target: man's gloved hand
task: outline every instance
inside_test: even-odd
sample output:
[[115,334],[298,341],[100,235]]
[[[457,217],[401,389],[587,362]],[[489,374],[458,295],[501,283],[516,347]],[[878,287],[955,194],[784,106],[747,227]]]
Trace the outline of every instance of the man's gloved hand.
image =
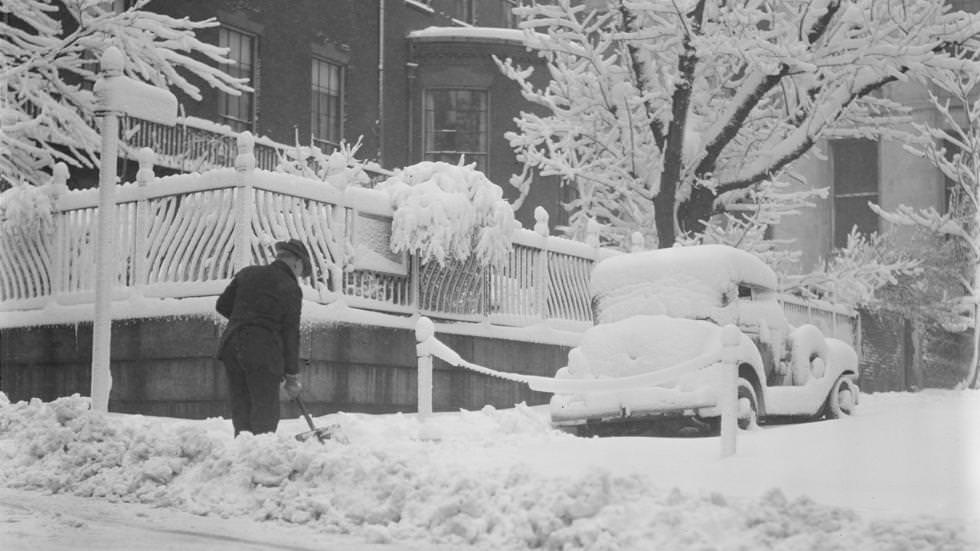
[[302,389],[302,384],[300,383],[298,374],[285,374],[284,379],[283,388],[289,398],[294,399],[299,396]]

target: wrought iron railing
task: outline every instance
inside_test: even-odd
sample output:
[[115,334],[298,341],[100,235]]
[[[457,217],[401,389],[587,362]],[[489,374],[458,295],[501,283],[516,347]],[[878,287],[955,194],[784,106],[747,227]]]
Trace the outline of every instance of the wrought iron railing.
[[860,348],[860,318],[857,312],[851,309],[821,301],[806,300],[792,295],[780,295],[779,299],[788,322],[793,325],[811,324],[817,326],[824,335],[842,340],[856,348]]
[[[117,296],[137,292],[140,296],[173,298],[218,294],[237,270],[246,265],[272,261],[274,242],[289,237],[303,239],[314,258],[313,275],[303,281],[305,298],[326,303],[343,297],[350,306],[402,314],[421,314],[436,318],[524,325],[549,319],[586,326],[591,323],[587,286],[591,267],[600,256],[614,253],[527,230],[517,230],[514,249],[505,264],[485,267],[475,261],[423,262],[409,255],[391,253],[389,246],[393,213],[386,193],[370,189],[352,187],[342,191],[326,183],[254,168],[251,149],[238,152],[239,169],[227,168],[157,178],[144,166],[137,181],[119,186],[116,193],[115,274]],[[94,299],[98,190],[61,191],[56,197],[51,223],[29,231],[0,234],[0,310],[40,308],[52,302],[66,304],[88,302]]]
[[[157,165],[184,172],[202,172],[217,168],[232,167],[237,154],[236,143],[237,134],[231,128],[205,120],[191,117],[179,118],[177,124],[172,126],[126,117],[120,126],[121,150],[125,156],[135,159],[138,150],[147,146],[157,154]],[[275,169],[281,158],[290,147],[267,139],[258,139],[253,147],[257,168],[271,171]]]
[[[136,182],[119,186],[116,194],[115,275],[117,296],[135,292],[142,296],[175,298],[218,294],[237,270],[247,265],[272,261],[274,242],[290,237],[303,239],[314,261],[313,275],[303,282],[305,298],[326,303],[342,297],[350,306],[393,313],[521,326],[546,320],[583,328],[593,323],[588,280],[596,260],[615,252],[548,235],[546,221],[539,220],[536,231],[517,230],[506,263],[487,267],[475,261],[423,262],[409,255],[392,253],[389,246],[393,213],[386,193],[355,187],[342,191],[326,183],[254,168],[257,161],[249,139],[236,152],[237,168],[216,168],[203,173],[154,178],[149,166],[143,166]],[[65,304],[90,302],[94,299],[98,189],[66,191],[63,183],[48,189],[56,198],[51,222],[28,229],[0,232],[0,310],[41,308],[53,302]],[[781,299],[789,323],[817,325],[825,333],[859,346],[858,318],[851,310],[783,295]]]

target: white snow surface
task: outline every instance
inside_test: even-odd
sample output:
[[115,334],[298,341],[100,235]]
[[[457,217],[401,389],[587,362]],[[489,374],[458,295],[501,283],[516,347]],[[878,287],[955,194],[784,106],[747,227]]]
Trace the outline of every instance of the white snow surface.
[[711,244],[653,250],[610,257],[599,262],[592,271],[590,282],[590,293],[599,298],[598,321],[602,323],[623,319],[636,314],[663,314],[679,318],[711,318],[721,323],[725,317],[723,297],[734,299],[737,295],[737,285],[742,283],[769,290],[777,288],[776,274],[758,258],[750,253],[724,245]]
[[[967,550],[980,545],[980,473],[976,419],[980,418],[980,391],[928,391],[914,394],[894,393],[862,396],[859,414],[843,420],[779,426],[739,432],[737,455],[722,459],[718,438],[578,438],[552,429],[542,408],[520,407],[435,414],[424,422],[414,415],[333,414],[316,419],[319,425],[338,423],[348,442],[297,442],[291,435],[304,429],[301,420],[285,420],[276,435],[231,437],[230,423],[222,418],[196,421],[91,412],[88,399],[75,396],[46,403],[37,400],[11,404],[0,394],[0,498],[25,495],[19,517],[0,527],[0,536],[23,549],[53,539],[44,521],[25,522],[26,511],[40,510],[41,493],[70,494],[109,516],[109,502],[136,504],[115,509],[117,515],[151,505],[147,516],[165,524],[185,519],[188,533],[205,529],[186,514],[212,517],[215,536],[236,522],[235,543],[244,540],[296,542],[296,526],[334,536],[345,534],[368,548],[387,541],[400,549],[754,549]],[[134,537],[131,518],[118,528],[120,537]],[[85,522],[72,526],[83,543]]]
[[625,377],[661,370],[692,359],[699,355],[720,350],[720,327],[705,321],[672,318],[665,316],[638,315],[617,322],[596,325],[586,330],[579,345],[569,352],[568,375],[580,377],[594,376]]

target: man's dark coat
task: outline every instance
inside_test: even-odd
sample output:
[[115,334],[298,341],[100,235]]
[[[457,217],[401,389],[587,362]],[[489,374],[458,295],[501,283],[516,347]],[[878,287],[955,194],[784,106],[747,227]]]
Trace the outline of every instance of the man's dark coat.
[[217,300],[216,310],[230,320],[219,343],[218,358],[222,357],[226,347],[232,340],[236,341],[239,357],[248,358],[250,364],[264,366],[274,375],[281,377],[285,373],[294,374],[298,373],[299,328],[302,303],[302,294],[296,277],[285,262],[278,260],[268,265],[247,267],[239,271]]

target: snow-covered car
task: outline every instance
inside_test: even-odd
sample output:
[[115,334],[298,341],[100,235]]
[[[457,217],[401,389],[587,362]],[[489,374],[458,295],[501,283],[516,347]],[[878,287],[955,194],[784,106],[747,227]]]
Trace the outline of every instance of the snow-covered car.
[[737,346],[739,426],[745,428],[759,421],[780,417],[835,418],[852,413],[858,402],[858,364],[856,351],[844,341],[825,337],[815,325],[790,326],[778,300],[776,274],[753,254],[723,245],[703,245],[626,254],[602,260],[593,271],[590,284],[595,324],[569,354],[568,364],[555,374],[559,388],[549,403],[554,425],[587,427],[670,417],[703,420],[708,427],[719,417],[718,395],[721,385],[723,327],[733,323],[741,332]]

